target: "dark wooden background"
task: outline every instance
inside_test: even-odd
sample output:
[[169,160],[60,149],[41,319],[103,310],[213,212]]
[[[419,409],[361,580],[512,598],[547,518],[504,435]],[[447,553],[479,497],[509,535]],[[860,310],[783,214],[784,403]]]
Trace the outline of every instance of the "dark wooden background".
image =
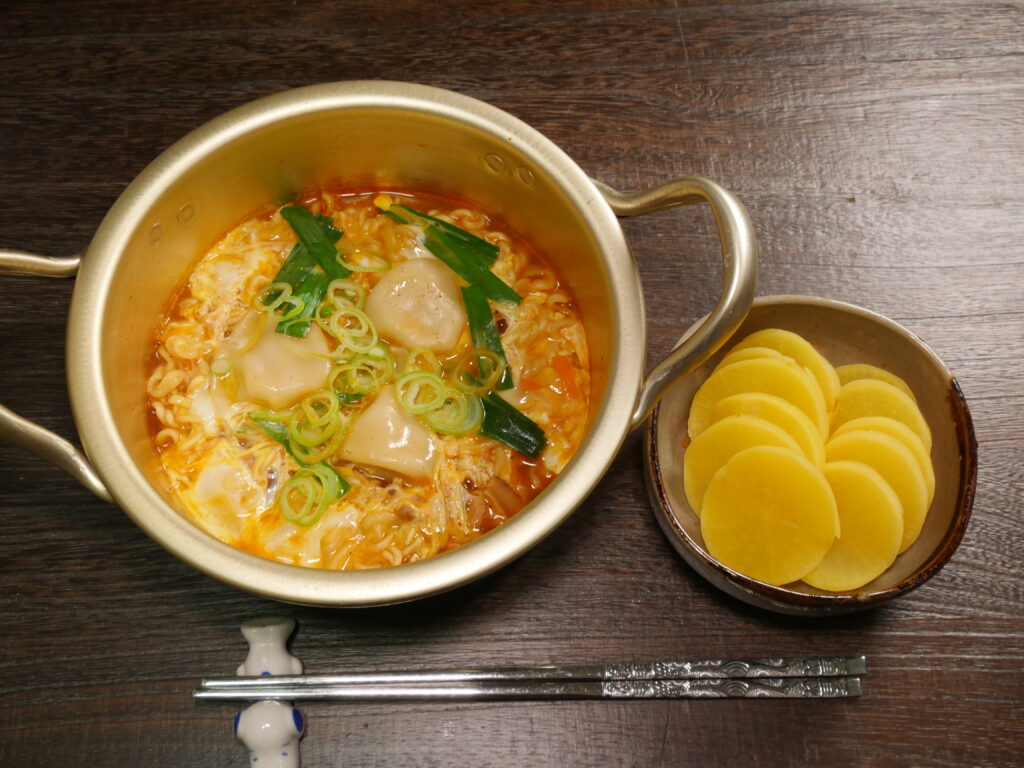
[[[872,670],[859,701],[589,702],[305,706],[309,730],[302,747],[306,766],[1019,765],[1024,753],[1022,567],[1024,376],[1024,16],[1021,2],[819,0],[815,2],[566,0],[327,2],[198,0],[2,1],[0,15],[0,244],[55,256],[80,252],[125,185],[165,147],[204,121],[254,98],[317,81],[380,78],[428,83],[484,99],[526,120],[570,153],[589,174],[621,189],[641,188],[683,173],[705,174],[737,192],[752,212],[761,248],[759,293],[812,293],[854,302],[892,317],[924,338],[959,376],[975,419],[981,458],[974,517],[957,555],[936,578],[908,597],[873,612],[826,620],[787,619],[745,606],[713,590],[676,557],[654,521],[643,486],[639,434],[630,435],[610,474],[567,524],[527,556],[488,579],[442,597],[388,609],[336,611],[286,607],[221,586],[173,559],[113,508],[34,457],[0,444],[0,764],[7,766],[243,766],[247,758],[230,734],[235,707],[193,704],[188,691],[201,676],[231,675],[246,651],[237,626],[247,618],[283,612],[301,622],[293,649],[311,671],[502,663],[815,654],[868,654]],[[70,438],[75,436],[64,385],[64,321],[73,282],[4,277],[0,282],[0,402]],[[707,210],[677,209],[625,223],[649,300],[651,361],[666,353],[686,326],[710,307],[720,279],[714,228]]]

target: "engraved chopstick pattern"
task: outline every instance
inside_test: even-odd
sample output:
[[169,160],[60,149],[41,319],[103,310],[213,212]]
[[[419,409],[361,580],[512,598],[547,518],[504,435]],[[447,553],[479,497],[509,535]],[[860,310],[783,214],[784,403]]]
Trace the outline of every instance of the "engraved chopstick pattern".
[[808,677],[822,677],[866,674],[865,656],[853,657],[833,657],[794,659],[779,658],[744,661],[738,660],[713,660],[610,665],[606,669],[604,679],[708,679],[741,678]]
[[609,698],[837,698],[860,696],[862,691],[859,677],[816,678],[776,677],[763,677],[754,679],[720,678],[637,681],[616,680],[605,684],[605,696]]

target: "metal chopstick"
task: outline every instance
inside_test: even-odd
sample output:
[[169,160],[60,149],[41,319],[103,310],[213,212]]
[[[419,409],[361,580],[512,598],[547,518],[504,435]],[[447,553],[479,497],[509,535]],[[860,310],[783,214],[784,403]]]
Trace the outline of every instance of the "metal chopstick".
[[625,681],[621,680],[556,682],[544,681],[457,683],[413,685],[385,684],[358,684],[299,686],[284,685],[236,689],[198,689],[193,692],[194,698],[205,700],[230,700],[275,699],[291,701],[325,700],[358,701],[540,699],[587,699],[600,698],[623,699],[719,698],[840,698],[861,696],[862,690],[860,677],[776,677]]
[[313,676],[250,677],[203,680],[193,697],[206,700],[248,700],[269,698],[291,700],[326,699],[341,700],[563,698],[788,697],[813,698],[859,696],[862,690],[858,676],[867,672],[864,656],[803,659],[717,660],[622,664],[487,668],[471,670],[410,671]]

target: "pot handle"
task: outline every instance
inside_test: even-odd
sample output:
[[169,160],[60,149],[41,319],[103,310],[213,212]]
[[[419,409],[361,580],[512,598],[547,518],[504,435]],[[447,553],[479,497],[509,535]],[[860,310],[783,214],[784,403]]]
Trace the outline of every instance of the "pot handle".
[[724,269],[722,293],[715,308],[691,334],[651,370],[642,384],[629,427],[634,429],[645,420],[668,388],[679,379],[692,371],[717,351],[736,330],[745,318],[753,302],[756,280],[756,243],[753,228],[745,208],[738,198],[720,185],[702,177],[686,176],[677,178],[649,190],[635,193],[621,193],[599,182],[594,182],[617,216],[628,217],[656,211],[679,205],[689,205],[708,202],[715,218],[721,243]]
[[[103,500],[112,501],[110,494],[81,449],[58,435],[22,417],[0,404],[0,439],[35,454],[62,469]],[[77,274],[81,260],[80,254],[67,258],[50,258],[18,251],[0,249],[0,275],[18,275],[48,277],[72,277]]]

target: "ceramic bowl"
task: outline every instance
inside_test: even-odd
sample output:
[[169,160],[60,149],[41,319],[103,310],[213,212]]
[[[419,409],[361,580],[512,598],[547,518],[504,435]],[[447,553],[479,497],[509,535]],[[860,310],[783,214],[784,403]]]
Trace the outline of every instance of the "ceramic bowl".
[[[651,418],[645,443],[648,487],[657,518],[668,539],[689,565],[716,587],[752,605],[780,613],[796,615],[824,615],[848,612],[874,606],[915,589],[937,573],[949,560],[961,540],[969,520],[976,483],[977,448],[968,406],[955,377],[925,343],[895,322],[863,308],[833,300],[804,296],[773,296],[757,298],[749,314],[732,338],[710,359],[666,393]],[[750,333],[766,328],[782,328],[803,335],[835,366],[859,362],[879,366],[903,378],[913,390],[933,435],[932,457],[936,478],[935,495],[920,537],[879,578],[855,591],[834,593],[816,589],[801,582],[775,587],[729,569],[709,554],[701,535],[699,521],[687,502],[683,489],[683,465],[687,420],[693,395],[732,346]]]

